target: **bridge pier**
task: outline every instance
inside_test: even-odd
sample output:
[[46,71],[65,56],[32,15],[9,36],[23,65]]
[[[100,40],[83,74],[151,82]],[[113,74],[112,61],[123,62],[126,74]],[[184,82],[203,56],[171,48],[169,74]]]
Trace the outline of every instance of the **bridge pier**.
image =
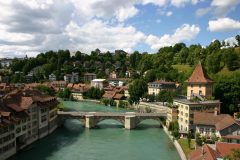
[[94,115],[86,115],[85,123],[85,127],[90,129],[91,128],[95,127],[95,120]]
[[136,116],[134,115],[125,115],[125,129],[134,129],[136,126]]

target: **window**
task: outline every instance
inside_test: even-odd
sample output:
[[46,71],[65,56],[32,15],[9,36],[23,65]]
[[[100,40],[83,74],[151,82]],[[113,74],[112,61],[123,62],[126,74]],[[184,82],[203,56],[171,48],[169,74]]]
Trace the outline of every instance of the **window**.
[[202,90],[199,90],[199,95],[202,95]]
[[193,94],[193,90],[191,90],[191,96]]
[[188,120],[185,120],[186,125],[188,122]]
[[203,134],[204,129],[202,128],[200,128],[200,133]]
[[206,128],[206,134],[209,134],[210,129],[208,128]]
[[185,117],[188,117],[188,113],[185,113]]

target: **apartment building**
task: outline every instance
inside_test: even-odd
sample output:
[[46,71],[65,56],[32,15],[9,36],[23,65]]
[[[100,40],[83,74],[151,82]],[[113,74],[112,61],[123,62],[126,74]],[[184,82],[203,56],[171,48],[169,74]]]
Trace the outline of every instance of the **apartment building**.
[[218,115],[220,112],[220,106],[221,102],[218,100],[207,100],[209,99],[207,98],[212,96],[213,81],[209,78],[201,64],[200,62],[196,67],[191,76],[185,81],[187,85],[187,97],[185,98],[178,98],[174,99],[173,104],[173,105],[178,107],[178,114],[179,132],[183,135],[188,133],[191,131],[195,131],[194,120],[194,113],[197,112],[214,113],[215,111]]
[[53,132],[57,127],[57,108],[58,102],[55,97],[48,96],[36,90],[25,89],[23,90],[16,90],[4,96],[1,102],[0,109],[0,155],[0,159],[6,159],[13,155],[18,151],[24,148],[28,145],[41,138]]

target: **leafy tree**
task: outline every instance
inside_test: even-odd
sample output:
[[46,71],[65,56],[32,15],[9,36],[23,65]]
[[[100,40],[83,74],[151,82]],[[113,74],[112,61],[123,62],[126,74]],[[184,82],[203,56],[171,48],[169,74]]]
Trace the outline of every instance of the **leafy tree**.
[[216,73],[221,69],[220,66],[220,61],[221,59],[219,54],[218,53],[214,53],[210,55],[209,55],[206,60],[206,64],[207,68],[210,73]]
[[174,92],[170,91],[162,90],[164,91],[159,92],[159,94],[158,94],[156,99],[161,102],[167,102],[172,103],[173,102],[173,98],[175,94]]
[[227,66],[227,68],[231,71],[238,69],[240,66],[240,59],[238,55],[238,54],[233,51],[225,55],[225,62]]
[[225,160],[240,160],[240,149],[233,149],[230,155],[226,156],[224,159]]
[[51,96],[54,96],[55,94],[54,90],[53,89],[43,85],[39,85],[35,87],[35,89],[40,91]]
[[196,138],[195,136],[196,142],[196,143],[198,146],[202,146],[203,140],[202,142],[202,138],[201,138],[199,133],[196,133]]
[[140,98],[143,97],[144,93],[147,92],[147,83],[142,79],[137,79],[129,86],[130,102],[135,103],[139,103]]
[[235,38],[237,41],[239,47],[240,45],[240,35],[236,35]]

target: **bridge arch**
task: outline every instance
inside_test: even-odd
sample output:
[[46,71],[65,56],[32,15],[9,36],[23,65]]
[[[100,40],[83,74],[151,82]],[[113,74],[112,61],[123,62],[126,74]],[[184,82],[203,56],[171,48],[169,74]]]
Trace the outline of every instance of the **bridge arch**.
[[159,123],[160,126],[162,126],[162,118],[154,117],[138,117],[140,118],[136,118],[136,124],[135,122],[136,126],[140,125],[143,121],[148,120],[154,120],[154,121]]
[[125,125],[125,121],[124,118],[118,117],[99,117],[95,119],[95,125],[97,125],[101,122],[105,120],[113,120],[118,122],[123,126]]

